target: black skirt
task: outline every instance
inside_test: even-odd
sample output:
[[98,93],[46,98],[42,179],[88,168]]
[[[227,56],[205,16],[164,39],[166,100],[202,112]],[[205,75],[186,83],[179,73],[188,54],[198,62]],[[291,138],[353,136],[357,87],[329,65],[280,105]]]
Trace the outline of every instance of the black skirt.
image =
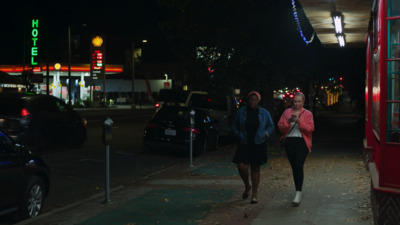
[[233,158],[232,162],[236,163],[240,163],[258,165],[262,165],[266,163],[267,161],[267,146],[265,142],[262,144],[257,145],[253,144],[254,145],[240,144],[240,142],[237,146],[237,150]]

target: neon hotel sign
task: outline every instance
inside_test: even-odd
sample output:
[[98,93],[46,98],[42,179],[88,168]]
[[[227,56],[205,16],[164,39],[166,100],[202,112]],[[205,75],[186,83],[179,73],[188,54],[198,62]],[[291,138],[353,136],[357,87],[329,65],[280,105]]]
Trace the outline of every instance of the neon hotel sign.
[[38,57],[39,59],[38,52],[38,46],[39,24],[39,20],[37,19],[33,19],[32,22],[32,33],[31,31],[32,36],[32,40],[31,55],[31,65],[34,66],[34,65],[38,65]]

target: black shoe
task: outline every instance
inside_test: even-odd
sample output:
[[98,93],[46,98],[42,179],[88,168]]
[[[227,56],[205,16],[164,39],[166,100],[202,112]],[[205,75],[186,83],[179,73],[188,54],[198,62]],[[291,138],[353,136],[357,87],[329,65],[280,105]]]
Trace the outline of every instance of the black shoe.
[[248,193],[243,193],[242,198],[243,199],[247,199],[249,195]]
[[242,199],[247,199],[249,195],[249,193],[251,190],[251,185],[248,190],[250,191],[246,192],[247,188],[242,195]]

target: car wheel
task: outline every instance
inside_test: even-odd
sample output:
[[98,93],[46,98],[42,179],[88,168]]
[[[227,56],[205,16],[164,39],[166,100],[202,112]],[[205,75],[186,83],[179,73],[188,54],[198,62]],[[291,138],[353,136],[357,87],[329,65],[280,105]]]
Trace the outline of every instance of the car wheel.
[[43,182],[39,177],[35,176],[33,176],[26,188],[19,207],[20,211],[20,217],[21,219],[25,219],[35,217],[39,215],[42,209],[43,203],[44,202],[45,190]]

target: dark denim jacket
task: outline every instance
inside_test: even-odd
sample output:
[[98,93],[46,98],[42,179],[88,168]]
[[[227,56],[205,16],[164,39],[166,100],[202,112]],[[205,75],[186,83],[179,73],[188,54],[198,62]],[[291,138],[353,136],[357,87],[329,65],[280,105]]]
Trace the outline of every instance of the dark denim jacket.
[[[256,133],[255,140],[255,144],[261,144],[265,142],[267,138],[271,135],[275,128],[274,129],[274,124],[271,117],[269,112],[264,108],[260,107],[258,107],[259,112],[258,116],[260,123],[259,127]],[[232,126],[232,130],[234,134],[238,139],[241,144],[247,144],[247,140],[246,133],[245,123],[247,116],[247,107],[241,107],[236,113]]]

